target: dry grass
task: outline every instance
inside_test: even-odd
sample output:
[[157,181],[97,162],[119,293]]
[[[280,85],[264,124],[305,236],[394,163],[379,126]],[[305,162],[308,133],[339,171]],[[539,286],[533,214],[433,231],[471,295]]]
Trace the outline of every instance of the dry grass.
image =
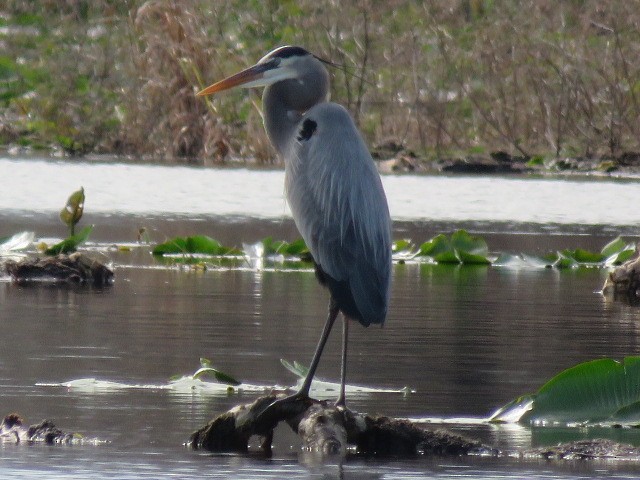
[[[372,146],[390,139],[425,156],[503,150],[515,154],[583,157],[621,154],[640,149],[640,11],[633,2],[584,0],[579,2],[489,0],[358,2],[199,0],[176,1],[160,0],[120,2],[71,0],[43,3],[47,21],[39,26],[42,42],[57,45],[33,45],[19,55],[49,74],[48,82],[33,82],[32,94],[17,96],[6,103],[11,111],[41,121],[43,138],[48,134],[69,140],[81,151],[107,151],[169,159],[194,159],[221,162],[234,157],[273,161],[274,155],[262,129],[257,93],[232,92],[206,100],[193,97],[199,88],[253,63],[275,45],[300,44],[345,67],[333,71],[332,99],[348,107]],[[17,18],[20,13],[34,13],[33,2],[13,0],[5,9],[7,18]],[[3,39],[10,49],[25,48],[18,41]]]

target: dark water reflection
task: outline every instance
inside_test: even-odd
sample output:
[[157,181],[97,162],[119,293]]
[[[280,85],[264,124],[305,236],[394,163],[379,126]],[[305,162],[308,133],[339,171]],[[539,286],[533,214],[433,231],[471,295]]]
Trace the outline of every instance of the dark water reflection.
[[[280,364],[279,358],[308,362],[324,318],[327,300],[310,269],[283,270],[277,267],[231,269],[213,266],[205,271],[162,267],[151,259],[146,248],[123,253],[113,249],[106,256],[114,262],[117,282],[107,289],[23,287],[0,281],[0,324],[3,334],[0,362],[0,412],[18,411],[33,422],[49,417],[64,428],[109,441],[108,445],[59,448],[0,447],[1,472],[35,477],[55,463],[61,474],[84,478],[151,478],[167,473],[190,479],[215,471],[216,477],[269,478],[307,478],[311,475],[350,478],[444,478],[456,475],[490,478],[494,476],[542,478],[577,476],[570,468],[480,460],[436,460],[372,463],[351,462],[341,467],[319,464],[299,456],[295,436],[283,429],[276,438],[276,459],[269,461],[233,456],[208,456],[181,449],[190,432],[230,406],[254,398],[254,394],[224,396],[162,389],[171,375],[193,373],[201,356],[211,358],[217,367],[251,383],[290,385],[296,381]],[[417,392],[409,395],[384,393],[354,396],[349,403],[354,409],[405,417],[483,417],[518,395],[533,391],[560,370],[589,359],[638,354],[640,309],[607,301],[597,294],[607,272],[589,268],[565,271],[405,264],[395,266],[391,310],[385,328],[352,328],[349,377],[352,383],[398,389],[408,385]],[[454,430],[507,449],[543,444],[548,431],[518,427],[453,426]],[[156,387],[95,392],[42,385],[88,377]],[[322,359],[320,377],[338,379],[339,337],[334,334]],[[493,242],[510,251],[527,251],[531,235],[493,235]],[[602,245],[603,237],[571,237],[567,234],[536,238],[547,246],[567,240],[566,248],[584,240]],[[636,432],[614,432],[624,441],[640,442]],[[265,224],[257,221],[252,239],[261,238]],[[117,236],[125,238],[129,220],[123,218]],[[174,228],[181,231],[200,228],[186,222]],[[601,476],[596,465],[579,474]],[[279,226],[286,235],[291,226],[283,222]],[[241,230],[253,224],[245,221]],[[417,227],[404,225],[408,232]],[[601,434],[593,431],[577,435]]]

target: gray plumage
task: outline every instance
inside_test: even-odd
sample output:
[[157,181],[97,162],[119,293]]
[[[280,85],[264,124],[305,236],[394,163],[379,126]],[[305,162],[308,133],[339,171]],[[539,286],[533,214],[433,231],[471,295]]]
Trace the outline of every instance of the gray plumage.
[[[338,312],[365,325],[384,323],[388,308],[391,274],[391,222],[384,190],[373,160],[349,113],[340,105],[326,101],[329,89],[329,75],[321,60],[300,47],[281,47],[269,53],[254,66],[205,89],[200,94],[205,95],[236,86],[254,87],[266,86],[263,96],[263,116],[268,137],[285,164],[285,186],[287,199],[295,222],[315,261],[318,279],[329,288],[332,298],[329,317],[305,382],[299,394],[307,395],[323,348]],[[346,363],[346,321],[345,317],[343,352],[342,387],[338,403],[344,404],[344,382]]]

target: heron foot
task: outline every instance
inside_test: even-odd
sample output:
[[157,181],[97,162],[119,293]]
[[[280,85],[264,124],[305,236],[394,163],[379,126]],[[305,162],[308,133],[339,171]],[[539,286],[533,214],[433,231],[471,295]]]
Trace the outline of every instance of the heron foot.
[[269,404],[261,411],[257,414],[257,418],[264,419],[278,415],[276,412],[281,412],[284,410],[299,409],[301,412],[305,410],[312,401],[307,392],[300,391],[290,395],[277,399]]

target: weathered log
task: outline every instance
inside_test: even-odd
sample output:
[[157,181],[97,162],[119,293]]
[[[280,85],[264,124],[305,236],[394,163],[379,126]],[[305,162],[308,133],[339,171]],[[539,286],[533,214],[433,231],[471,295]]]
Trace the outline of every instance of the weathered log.
[[606,439],[594,439],[569,442],[549,447],[542,447],[525,451],[520,455],[524,458],[543,458],[549,460],[582,460],[601,459],[632,460],[636,462],[640,460],[640,448]]
[[265,453],[270,454],[274,428],[283,420],[300,436],[305,450],[318,452],[325,455],[344,454],[351,448],[360,454],[381,456],[429,454],[448,455],[467,455],[473,453],[493,454],[494,450],[482,444],[445,431],[432,431],[421,428],[411,422],[383,417],[376,417],[357,413],[312,399],[298,399],[283,403],[277,403],[271,408],[267,408],[277,397],[270,395],[258,399],[250,404],[237,406],[227,412],[220,415],[205,426],[191,435],[189,444],[192,448],[220,452],[247,452],[250,438],[255,434],[263,439],[261,447]]
[[636,249],[639,253],[636,257],[629,260],[614,269],[608,276],[603,287],[603,294],[607,295],[611,295],[616,299],[621,299],[633,301],[640,301],[640,243]]
[[13,413],[5,416],[0,426],[0,439],[2,442],[21,443],[69,444],[80,438],[78,435],[64,432],[55,426],[54,423],[48,420],[44,420],[38,424],[26,426],[23,419],[17,414]]
[[77,252],[70,255],[62,254],[50,257],[29,257],[18,262],[10,260],[5,263],[5,269],[15,283],[28,284],[34,282],[45,282],[79,284],[90,284],[96,286],[104,286],[113,283],[113,271],[99,261],[92,258],[83,253]]

